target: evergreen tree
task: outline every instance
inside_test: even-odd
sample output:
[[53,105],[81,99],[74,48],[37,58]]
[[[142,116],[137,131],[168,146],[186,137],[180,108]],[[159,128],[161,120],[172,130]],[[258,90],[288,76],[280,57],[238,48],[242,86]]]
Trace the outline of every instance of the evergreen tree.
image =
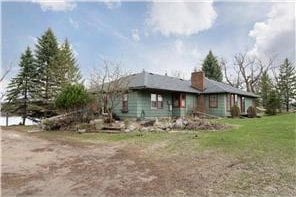
[[294,65],[286,58],[284,62],[280,67],[279,82],[278,87],[279,89],[281,102],[285,105],[286,111],[289,111],[289,105],[293,98],[296,98],[295,96],[296,94],[296,73]]
[[223,76],[221,68],[218,61],[214,55],[213,56],[211,49],[206,57],[204,61],[202,66],[202,70],[205,72],[205,76],[209,78],[214,80],[222,82],[221,81],[223,80]]
[[266,113],[270,115],[276,115],[277,113],[278,106],[279,102],[278,93],[277,95],[276,89],[275,91],[274,89],[270,91],[268,95],[267,104],[266,103],[267,107]]
[[32,102],[36,95],[36,67],[34,63],[34,58],[31,49],[28,47],[25,52],[21,55],[21,59],[19,64],[20,68],[19,72],[16,77],[12,79],[8,86],[7,93],[7,100],[10,105],[8,111],[18,114],[22,116],[23,120],[22,124],[25,124],[26,118],[31,114],[31,110],[33,105]]
[[268,107],[267,106],[268,97],[269,93],[271,90],[271,85],[272,87],[271,80],[272,79],[270,79],[268,74],[266,70],[262,75],[260,81],[260,88],[259,92],[260,90],[261,103],[264,108]]
[[60,75],[59,68],[58,59],[59,51],[57,39],[50,28],[38,39],[38,43],[36,45],[36,52],[35,50],[36,57],[36,61],[38,72],[38,80],[39,96],[41,100],[45,103],[49,103],[54,100],[54,98],[60,89],[59,84]]
[[59,62],[61,70],[60,75],[61,73],[61,82],[62,86],[66,86],[64,85],[79,83],[81,79],[81,75],[79,69],[76,58],[75,57],[69,43],[67,39],[66,39],[63,45],[61,46],[59,54]]

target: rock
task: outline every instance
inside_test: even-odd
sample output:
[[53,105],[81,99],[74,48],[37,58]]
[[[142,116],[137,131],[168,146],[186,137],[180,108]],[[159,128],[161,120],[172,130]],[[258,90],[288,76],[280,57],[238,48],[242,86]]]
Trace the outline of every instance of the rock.
[[148,132],[149,130],[149,128],[148,127],[144,127],[139,130],[142,132]]
[[79,129],[78,128],[77,133],[82,134],[80,133],[85,133],[86,131],[86,129]]
[[140,124],[145,127],[153,126],[156,121],[157,120],[144,120],[143,122],[142,120]]
[[178,118],[180,119],[177,119],[174,125],[174,128],[179,129],[183,129],[185,126],[183,122],[182,118]]
[[133,130],[131,131],[136,131],[141,129],[143,127],[137,122],[133,122],[129,124],[128,129]]
[[115,130],[120,129],[125,129],[125,125],[124,122],[118,121],[114,121],[116,122],[112,123],[108,126],[106,127],[115,128],[117,129]]
[[133,131],[130,129],[126,129],[123,131],[127,133]]

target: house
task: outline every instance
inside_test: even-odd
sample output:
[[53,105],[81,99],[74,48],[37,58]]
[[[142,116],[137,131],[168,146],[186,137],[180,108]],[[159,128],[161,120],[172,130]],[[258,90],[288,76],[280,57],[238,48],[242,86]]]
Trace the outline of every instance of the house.
[[256,95],[228,85],[206,78],[204,72],[200,71],[191,73],[191,80],[185,80],[173,77],[145,72],[134,74],[129,76],[129,83],[128,87],[129,91],[122,97],[119,104],[114,109],[114,113],[121,118],[141,118],[164,117],[178,117],[190,115],[195,111],[197,111],[217,116],[230,116],[230,108],[236,103],[240,108],[242,113],[246,113],[249,106],[255,105],[255,101]]

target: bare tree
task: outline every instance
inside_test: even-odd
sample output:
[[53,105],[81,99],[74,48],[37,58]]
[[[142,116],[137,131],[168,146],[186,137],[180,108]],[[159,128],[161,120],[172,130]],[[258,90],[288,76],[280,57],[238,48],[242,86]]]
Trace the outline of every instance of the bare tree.
[[[4,80],[11,71],[12,67],[12,64],[7,65],[9,66],[4,66],[4,68],[2,68],[0,78],[0,84],[2,88],[1,87],[0,100],[1,101],[4,99],[5,95],[6,94],[4,89],[5,89],[3,82]],[[3,90],[4,92],[1,91]]]
[[[224,69],[224,73],[227,83],[235,87],[242,87],[246,88],[247,91],[250,92],[256,93],[258,90],[258,86],[262,73],[266,71],[272,66],[274,61],[274,57],[270,58],[265,58],[261,57],[251,56],[246,52],[244,53],[238,53],[238,54],[234,56],[234,62],[232,68],[228,66],[226,66],[226,61],[225,61],[221,63]],[[234,76],[230,77],[228,74],[230,69],[234,72]]]
[[9,66],[4,66],[4,67],[1,71],[0,80],[0,84],[2,84],[2,82],[6,77],[8,75],[12,68],[12,64],[9,64]]
[[101,113],[107,113],[109,121],[113,121],[113,117],[112,113],[115,107],[120,103],[122,98],[124,94],[128,93],[128,89],[131,76],[128,75],[129,72],[123,71],[120,63],[116,63],[109,61],[103,60],[103,64],[102,69],[99,69],[93,72],[91,76],[91,88],[96,94],[98,101],[99,108]]
[[[242,88],[242,85],[243,83],[240,76],[241,72],[240,71],[236,66],[232,65],[228,65],[226,60],[222,58],[220,61],[220,65],[224,72],[225,79],[228,84],[234,87],[238,88]],[[230,71],[231,69],[231,73]]]

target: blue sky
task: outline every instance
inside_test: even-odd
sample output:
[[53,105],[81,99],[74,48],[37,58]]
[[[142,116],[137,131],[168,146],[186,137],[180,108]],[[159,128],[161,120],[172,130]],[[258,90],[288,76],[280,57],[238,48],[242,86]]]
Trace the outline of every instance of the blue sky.
[[71,2],[47,3],[35,1],[33,2],[2,2],[1,6],[2,22],[2,67],[11,63],[14,67],[10,77],[17,71],[17,65],[21,53],[28,46],[34,47],[36,40],[48,27],[52,28],[60,43],[68,37],[78,60],[84,78],[88,79],[92,69],[100,68],[103,59],[122,63],[127,70],[134,72],[140,72],[144,69],[148,71],[162,74],[180,71],[188,76],[194,67],[200,68],[202,61],[210,49],[220,58],[226,58],[230,63],[237,52],[246,52],[260,56],[276,54],[279,59],[287,57],[295,61],[295,3],[247,3],[210,2],[206,3],[163,3],[141,2]]

